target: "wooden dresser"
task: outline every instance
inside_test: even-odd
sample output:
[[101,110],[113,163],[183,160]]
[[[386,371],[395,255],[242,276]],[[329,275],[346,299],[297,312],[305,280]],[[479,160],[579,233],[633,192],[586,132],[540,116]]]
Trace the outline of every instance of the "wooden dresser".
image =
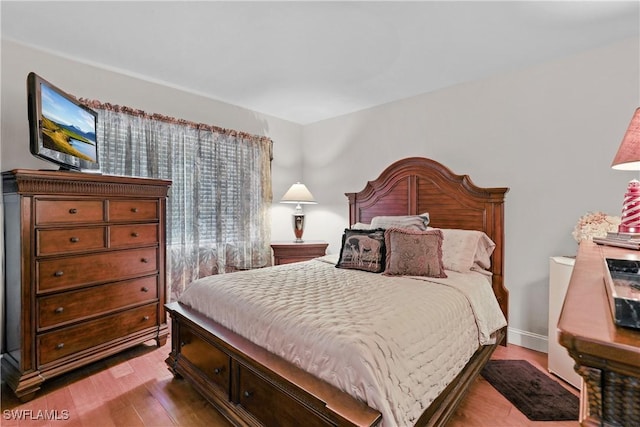
[[2,359],[2,377],[22,401],[31,400],[45,380],[151,339],[162,345],[166,342],[168,331],[165,310],[165,208],[170,181],[56,171],[15,170],[3,173],[6,276],[4,293],[5,303],[5,353]]
[[607,246],[600,246],[587,241],[581,243],[558,324],[560,345],[566,347],[576,364],[576,370],[584,380],[581,395],[580,423],[584,426],[640,426],[640,330],[625,328],[614,324],[604,280],[605,269],[604,258],[612,258],[640,260],[640,251],[629,250]]

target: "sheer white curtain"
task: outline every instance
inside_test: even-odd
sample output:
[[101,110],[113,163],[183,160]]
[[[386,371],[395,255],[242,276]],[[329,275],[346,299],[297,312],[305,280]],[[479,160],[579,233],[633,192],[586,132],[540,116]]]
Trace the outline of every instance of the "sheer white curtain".
[[138,110],[90,101],[83,101],[99,113],[98,129],[100,165],[103,173],[108,174],[168,179],[172,181],[167,204],[167,281],[170,301],[176,299],[192,280],[209,275],[265,266],[271,264],[270,239],[270,207],[272,200],[271,177],[272,142],[268,138],[157,115],[150,115]]

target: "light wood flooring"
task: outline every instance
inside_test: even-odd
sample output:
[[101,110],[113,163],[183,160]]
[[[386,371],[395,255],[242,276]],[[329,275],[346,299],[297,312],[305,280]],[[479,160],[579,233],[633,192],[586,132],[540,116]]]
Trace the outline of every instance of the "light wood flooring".
[[[2,385],[0,426],[29,426],[100,427],[105,426],[132,427],[137,426],[228,427],[229,423],[184,381],[173,379],[164,362],[170,349],[169,340],[165,346],[158,348],[151,342],[147,345],[142,345],[44,383],[43,387],[32,401],[21,404],[6,386]],[[459,427],[578,426],[578,422],[531,422],[512,405],[485,380],[479,377],[450,423],[448,427]],[[500,346],[494,354],[494,359],[525,359],[546,373],[546,354],[510,345],[506,348]],[[578,395],[577,390],[559,380],[568,389]]]

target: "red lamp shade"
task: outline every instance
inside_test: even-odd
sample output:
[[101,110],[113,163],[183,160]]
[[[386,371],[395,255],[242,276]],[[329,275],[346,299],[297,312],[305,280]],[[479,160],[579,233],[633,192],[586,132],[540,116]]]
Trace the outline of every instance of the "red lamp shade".
[[[640,108],[637,108],[633,116],[614,159],[612,163],[612,168],[620,170],[640,170]],[[631,233],[636,234],[640,233],[640,181],[633,179],[628,185],[627,191],[624,197],[621,220],[618,231],[621,233]]]
[[620,170],[640,170],[640,108],[637,108],[633,116],[614,159],[612,163],[612,168]]

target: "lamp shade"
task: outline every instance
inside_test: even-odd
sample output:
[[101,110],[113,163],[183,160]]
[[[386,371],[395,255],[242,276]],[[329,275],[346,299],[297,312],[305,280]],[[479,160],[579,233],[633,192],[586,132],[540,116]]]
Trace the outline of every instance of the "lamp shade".
[[640,108],[637,108],[632,118],[611,166],[613,169],[624,170],[640,170]]
[[281,199],[280,203],[310,204],[315,204],[317,203],[311,193],[304,184],[297,182],[291,186]]

